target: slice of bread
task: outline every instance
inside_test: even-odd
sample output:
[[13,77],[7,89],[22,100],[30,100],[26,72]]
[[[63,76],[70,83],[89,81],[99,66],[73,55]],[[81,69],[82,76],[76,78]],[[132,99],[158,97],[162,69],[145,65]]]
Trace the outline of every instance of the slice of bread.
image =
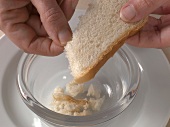
[[113,56],[116,51],[123,45],[125,41],[128,37],[133,35],[137,32],[143,27],[147,20],[147,18],[144,19],[138,22],[129,24],[121,20],[119,14],[120,14],[120,10],[123,4],[127,2],[127,0],[93,0],[94,2],[89,7],[85,14],[85,15],[80,18],[80,21],[76,30],[73,34],[73,38],[72,41],[68,42],[66,46],[65,45],[66,57],[68,58],[72,74],[76,83],[82,83],[87,81],[93,78],[98,71],[106,62],[109,58]]

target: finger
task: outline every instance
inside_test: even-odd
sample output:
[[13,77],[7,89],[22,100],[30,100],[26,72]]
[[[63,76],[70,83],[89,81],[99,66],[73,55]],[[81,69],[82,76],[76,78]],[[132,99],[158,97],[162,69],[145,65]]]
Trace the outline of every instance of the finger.
[[22,51],[29,53],[42,55],[49,56],[55,56],[61,54],[63,51],[63,47],[61,47],[57,45],[50,39],[46,37],[41,37],[37,36],[37,35],[33,29],[27,25],[23,23],[19,24],[17,24],[12,26],[11,29],[15,32],[8,32],[6,33],[9,38],[20,48],[24,50]]
[[163,15],[166,14],[170,14],[170,2],[169,1],[165,3],[165,4],[154,11],[153,14],[159,14]]
[[161,19],[157,19],[151,18],[150,17],[149,22],[144,28],[144,29],[139,32],[135,35],[131,37],[127,40],[127,43],[134,46],[148,48],[160,48],[169,47],[170,45],[169,41],[170,39],[170,35],[169,37],[170,31],[170,21],[168,26],[168,23],[167,26],[161,27],[163,23],[167,21],[163,19],[165,18],[163,16]]
[[44,27],[48,34],[57,45],[66,45],[67,42],[71,40],[72,36],[71,30],[68,24],[68,22],[62,11],[59,6],[56,0],[31,0],[33,4],[37,9],[40,15],[40,18],[44,26]]
[[19,8],[21,8],[25,6],[29,3],[30,3],[30,0],[21,0],[17,2],[14,0],[1,0],[0,3],[1,3],[0,6],[0,10],[4,10],[5,11],[14,9]]
[[13,32],[8,32],[6,33],[13,42],[20,48],[24,50],[24,52],[35,54],[50,56],[54,56],[58,55],[63,52],[63,47],[61,47],[57,45],[50,39],[45,37],[41,37],[37,36],[37,35],[33,29],[27,25],[23,23],[19,24],[16,24],[11,27],[11,30],[12,28]]
[[11,31],[10,28],[12,24],[14,24],[22,22],[26,22],[28,20],[29,16],[28,12],[26,8],[19,8],[21,9],[17,9],[5,11],[0,11],[0,18],[1,16],[0,21],[0,26],[1,30],[4,30],[4,32],[7,31]]
[[63,1],[63,3],[61,4],[61,8],[63,11],[68,21],[70,20],[73,14],[78,3],[78,0],[67,0]]
[[26,52],[31,53],[45,55],[57,55],[63,52],[63,47],[57,46],[51,39],[43,37],[38,37],[36,33],[33,28],[29,26],[24,23],[29,19],[29,14],[26,7],[24,7],[22,8],[9,11],[4,12],[6,11],[0,13],[1,16],[0,21],[0,26],[1,26],[3,31],[15,44]]
[[169,0],[129,0],[122,8],[120,14],[121,19],[127,22],[133,22],[138,21],[147,16],[155,10],[161,6],[166,2]]
[[37,15],[30,15],[29,18],[26,23],[33,28],[35,32],[36,32],[38,36],[48,36],[47,32],[45,31],[44,27],[41,22],[40,17]]

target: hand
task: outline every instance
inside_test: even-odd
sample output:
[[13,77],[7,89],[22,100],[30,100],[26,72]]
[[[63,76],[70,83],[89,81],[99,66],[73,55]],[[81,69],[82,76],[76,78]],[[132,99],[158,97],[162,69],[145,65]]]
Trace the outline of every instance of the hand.
[[[129,0],[129,2],[125,4],[126,5],[122,7],[120,14],[121,19],[127,22],[134,22],[139,20],[143,18],[152,13],[153,14],[158,14],[162,15],[161,18],[157,19],[152,17],[149,17],[148,23],[144,26],[142,30],[140,31],[135,35],[131,37],[127,40],[127,43],[138,47],[153,48],[158,48],[169,47],[170,45],[170,1],[168,0]],[[129,7],[131,8],[126,8]]]
[[71,41],[72,35],[71,30],[68,24],[68,22],[73,14],[76,6],[79,0],[26,0],[0,0],[0,28],[18,47],[22,49],[26,52],[35,54],[46,55],[52,56],[57,55],[63,52],[63,45],[65,45],[70,39]]

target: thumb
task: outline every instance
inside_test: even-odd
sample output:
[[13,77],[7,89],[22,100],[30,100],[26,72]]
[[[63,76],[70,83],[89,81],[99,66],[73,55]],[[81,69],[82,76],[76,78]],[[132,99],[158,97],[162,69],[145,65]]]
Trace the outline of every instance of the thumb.
[[31,0],[32,4],[36,7],[37,10],[40,15],[40,18],[43,25],[45,29],[50,37],[56,44],[64,46],[69,40],[71,40],[72,36],[71,30],[68,24],[68,22],[64,14],[58,4],[56,0]]
[[166,2],[169,0],[130,0],[121,8],[120,15],[121,19],[127,22],[133,22],[138,21],[147,16],[155,10],[161,6]]

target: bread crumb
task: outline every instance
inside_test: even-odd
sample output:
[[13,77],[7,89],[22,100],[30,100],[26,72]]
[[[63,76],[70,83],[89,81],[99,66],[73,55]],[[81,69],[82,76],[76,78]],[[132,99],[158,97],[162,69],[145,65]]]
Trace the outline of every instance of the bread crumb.
[[75,97],[79,94],[84,92],[84,84],[69,84],[66,86],[66,90],[67,94],[68,94],[73,97]]
[[[90,115],[95,112],[98,111],[100,111],[101,108],[105,99],[105,97],[104,95],[101,99],[100,97],[100,93],[102,92],[98,92],[101,90],[99,90],[96,92],[93,86],[94,85],[90,85],[90,86],[88,89],[88,94],[86,95],[95,97],[97,98],[92,98],[76,99],[75,96],[79,95],[77,94],[82,94],[84,91],[83,87],[84,88],[82,84],[78,85],[72,85],[66,86],[67,93],[71,94],[70,95],[66,94],[63,88],[59,87],[55,88],[53,93],[52,100],[50,108],[51,110],[61,114],[75,116],[85,116]],[[79,91],[75,91],[76,90],[77,90]],[[75,92],[73,93],[71,92]],[[75,93],[76,92],[76,95]],[[73,96],[70,96],[71,95]]]
[[100,98],[101,90],[96,87],[92,84],[91,84],[88,90],[87,96],[91,96],[96,98]]
[[64,94],[64,89],[60,87],[56,87],[54,90],[54,94]]
[[101,97],[103,98],[96,99],[92,98],[89,99],[90,105],[92,109],[92,110],[96,111],[100,111],[101,108],[105,99],[105,96]]

